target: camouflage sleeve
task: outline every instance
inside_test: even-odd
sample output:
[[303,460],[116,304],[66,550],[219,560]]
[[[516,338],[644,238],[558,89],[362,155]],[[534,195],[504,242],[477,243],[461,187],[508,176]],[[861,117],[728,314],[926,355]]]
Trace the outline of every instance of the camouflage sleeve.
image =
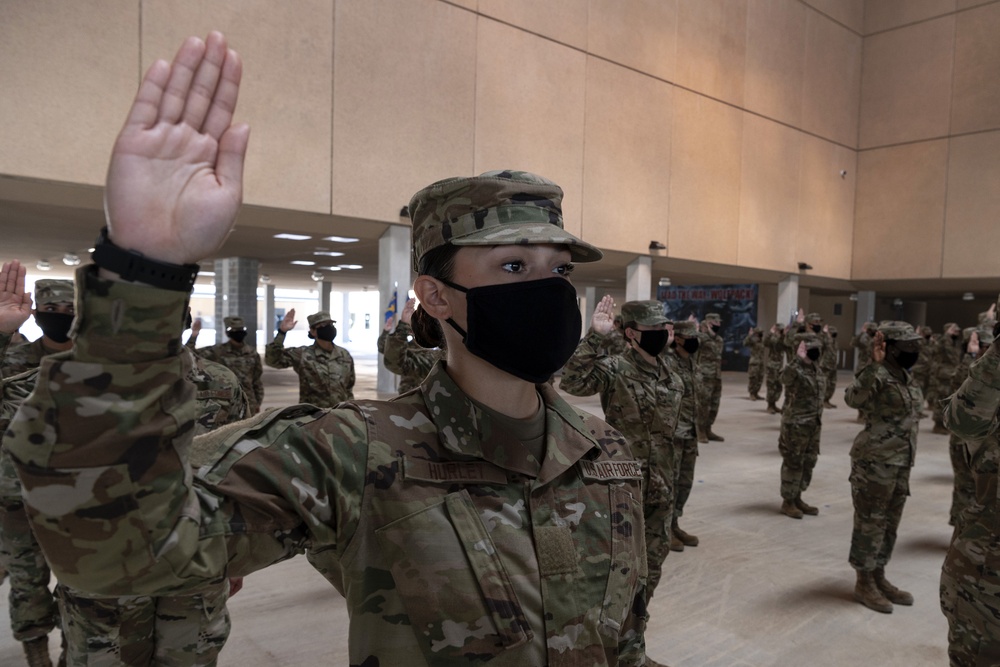
[[265,362],[269,367],[278,368],[298,367],[298,352],[295,348],[289,349],[284,349],[284,344],[286,333],[279,331],[272,342],[267,344],[265,348]]
[[605,337],[591,330],[582,340],[564,368],[560,384],[562,390],[574,396],[588,396],[609,391],[613,385],[617,366],[616,358],[607,356],[601,350]]
[[264,395],[264,387],[262,379],[262,363],[258,353],[254,350],[254,361],[252,375],[252,390],[255,395],[252,402],[254,405],[258,406],[258,411],[263,403]]
[[386,342],[390,334],[390,332],[384,329],[383,329],[379,335],[376,342],[377,350],[380,354],[385,354],[385,348]]
[[883,382],[878,377],[881,363],[870,363],[855,376],[852,382],[845,390],[845,402],[850,408],[860,409],[869,403],[870,399],[880,391]]
[[946,405],[943,415],[946,426],[956,435],[968,441],[979,441],[998,429],[998,412],[1000,405],[1000,346],[991,345],[989,350],[971,366],[968,377]]
[[796,363],[788,363],[782,370],[779,376],[779,380],[783,386],[788,386],[795,383],[799,375],[799,370]]
[[192,333],[185,344],[185,346],[189,348],[192,352],[196,351],[196,345],[198,337],[198,334]]
[[437,355],[409,341],[410,327],[404,323],[400,323],[394,332],[386,337],[384,349],[384,364],[389,371],[402,376],[425,377],[436,362]]

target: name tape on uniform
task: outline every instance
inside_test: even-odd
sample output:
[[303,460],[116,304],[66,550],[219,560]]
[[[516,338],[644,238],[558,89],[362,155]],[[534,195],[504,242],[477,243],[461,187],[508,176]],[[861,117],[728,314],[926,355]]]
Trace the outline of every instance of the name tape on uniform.
[[435,462],[419,459],[404,457],[403,462],[403,473],[404,479],[443,483],[455,482],[466,483],[495,484],[507,484],[508,480],[504,471],[488,463],[475,461],[461,462]]
[[643,475],[639,461],[580,461],[580,468],[584,477],[588,479],[610,480],[625,479],[642,479]]

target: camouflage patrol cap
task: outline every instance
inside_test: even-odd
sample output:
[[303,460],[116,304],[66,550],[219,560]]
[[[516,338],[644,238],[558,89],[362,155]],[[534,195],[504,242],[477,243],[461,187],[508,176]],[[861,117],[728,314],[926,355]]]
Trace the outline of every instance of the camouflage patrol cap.
[[320,311],[310,315],[306,318],[311,329],[324,322],[335,322],[331,317],[329,312],[325,311]]
[[796,346],[800,343],[805,341],[806,349],[822,349],[822,339],[815,333],[810,332],[808,333],[801,333],[794,336],[793,341]]
[[687,320],[679,321],[674,322],[673,329],[675,337],[680,336],[686,338],[697,338],[698,334],[697,327],[694,322]]
[[932,335],[933,331],[932,331],[931,327],[927,326],[928,325],[923,325],[918,328],[918,333],[923,336],[928,336]]
[[976,329],[980,345],[991,345],[994,343],[995,339],[993,327],[987,326],[981,326]]
[[962,338],[965,342],[969,341],[973,332],[977,331],[977,327],[967,327],[962,330]]
[[650,326],[664,324],[669,321],[664,314],[664,303],[654,300],[645,300],[643,301],[631,301],[624,303],[621,309],[622,319],[624,323],[634,322],[637,324]]
[[919,340],[920,337],[909,323],[901,321],[884,321],[879,325],[878,330],[887,341],[912,341]]
[[228,316],[223,319],[226,329],[239,329],[246,328],[243,318],[235,316]]
[[718,313],[709,313],[705,315],[704,320],[706,322],[717,322],[721,323],[721,317]]
[[944,325],[942,332],[946,333],[953,328],[957,328],[958,324],[954,322],[949,322]]
[[476,177],[453,177],[436,182],[415,193],[409,203],[412,226],[412,269],[419,272],[419,261],[429,251],[443,245],[522,245],[547,243],[567,245],[573,260],[579,262],[597,261],[604,255],[601,251],[564,230],[561,207],[563,192],[557,184],[529,172],[504,170],[486,172]]
[[75,297],[74,284],[72,280],[58,279],[42,279],[35,282],[34,294],[35,308],[47,304],[64,303],[75,303]]
[[838,332],[837,327],[833,325],[827,325],[828,333],[833,334],[837,334]]
[[814,312],[808,314],[805,318],[805,322],[810,323],[822,323],[823,319],[819,313]]

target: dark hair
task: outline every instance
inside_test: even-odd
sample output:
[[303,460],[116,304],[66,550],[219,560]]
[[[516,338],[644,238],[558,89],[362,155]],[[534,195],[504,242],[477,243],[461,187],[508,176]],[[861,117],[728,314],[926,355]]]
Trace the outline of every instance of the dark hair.
[[[418,262],[418,274],[432,277],[442,280],[451,280],[453,274],[455,256],[459,248],[451,244],[445,244],[430,250],[421,257]],[[444,334],[439,321],[427,313],[423,308],[418,306],[411,317],[411,323],[414,339],[423,348],[445,347],[445,342]]]

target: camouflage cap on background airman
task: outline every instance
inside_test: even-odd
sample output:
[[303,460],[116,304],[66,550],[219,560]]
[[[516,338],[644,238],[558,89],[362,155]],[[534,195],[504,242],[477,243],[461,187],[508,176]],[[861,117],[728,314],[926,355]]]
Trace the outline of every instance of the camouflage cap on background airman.
[[314,328],[320,324],[326,322],[335,322],[331,317],[330,313],[326,311],[319,311],[306,317],[310,328]]
[[823,317],[818,313],[814,312],[806,315],[805,322],[810,324],[821,323],[823,322]]
[[682,321],[675,321],[673,327],[674,337],[678,336],[686,338],[697,338],[698,334],[697,327],[695,323],[689,320],[684,320]]
[[224,324],[227,329],[242,329],[246,328],[243,318],[236,316],[228,316],[224,318]]
[[428,251],[443,245],[502,245],[551,243],[567,245],[574,262],[598,261],[604,255],[600,250],[564,230],[561,206],[563,192],[558,185],[540,176],[528,172],[503,170],[486,172],[478,176],[448,178],[432,184],[414,194],[408,206],[412,224],[412,269],[419,272],[419,261]]
[[721,316],[717,313],[711,312],[713,313],[707,313],[704,318],[704,322],[712,322],[721,323]]
[[920,336],[916,332],[911,324],[901,321],[884,321],[879,325],[878,330],[887,341],[899,341],[899,342],[920,340]]
[[801,343],[804,342],[807,350],[810,349],[822,349],[823,342],[820,336],[812,332],[795,334],[793,341],[796,347]]
[[35,309],[43,305],[59,303],[74,303],[75,299],[74,284],[72,280],[58,279],[43,279],[35,281],[34,294]]
[[995,339],[993,327],[984,324],[977,328],[976,331],[980,345],[992,345]]
[[633,322],[640,325],[652,326],[667,323],[669,321],[664,312],[664,303],[654,300],[644,300],[642,301],[630,301],[625,303],[621,308],[621,314],[623,322],[626,325]]
[[918,332],[920,335],[925,337],[933,335],[932,328],[926,325],[923,325],[918,328]]
[[836,326],[832,325],[827,325],[828,334],[835,335],[839,332]]

